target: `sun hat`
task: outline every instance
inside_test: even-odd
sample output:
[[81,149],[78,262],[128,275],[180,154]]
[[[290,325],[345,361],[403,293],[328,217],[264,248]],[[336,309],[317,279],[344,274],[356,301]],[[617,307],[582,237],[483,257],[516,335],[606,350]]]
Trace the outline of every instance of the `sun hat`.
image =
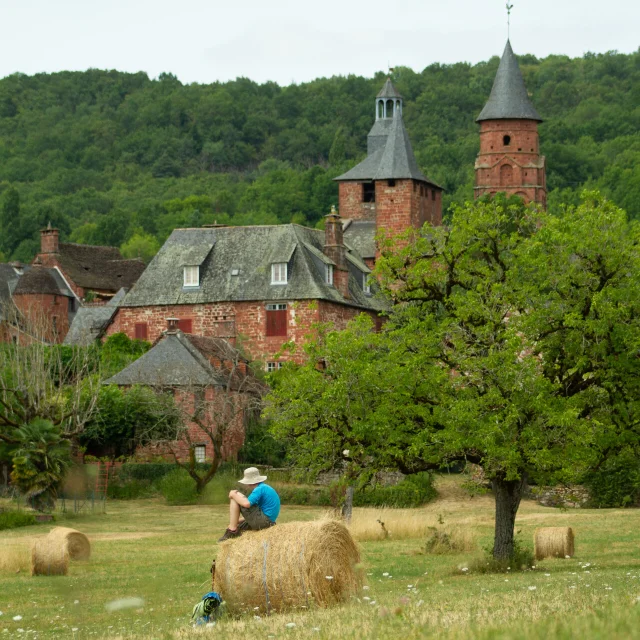
[[257,468],[251,467],[244,470],[244,477],[237,482],[247,485],[251,485],[256,484],[263,482],[267,480],[267,476],[262,476]]

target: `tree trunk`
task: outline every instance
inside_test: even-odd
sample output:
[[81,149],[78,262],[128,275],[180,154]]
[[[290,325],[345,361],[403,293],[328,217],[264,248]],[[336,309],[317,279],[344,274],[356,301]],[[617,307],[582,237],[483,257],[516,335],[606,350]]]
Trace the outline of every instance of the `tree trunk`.
[[353,507],[353,501],[354,489],[353,485],[348,485],[346,489],[345,502],[342,510],[342,514],[347,524],[351,522]]
[[494,558],[498,560],[508,560],[513,556],[514,548],[514,537],[515,519],[520,503],[526,479],[523,473],[521,479],[510,481],[506,481],[503,477],[494,478],[492,482],[495,498],[496,507],[495,516],[495,535],[493,551]]

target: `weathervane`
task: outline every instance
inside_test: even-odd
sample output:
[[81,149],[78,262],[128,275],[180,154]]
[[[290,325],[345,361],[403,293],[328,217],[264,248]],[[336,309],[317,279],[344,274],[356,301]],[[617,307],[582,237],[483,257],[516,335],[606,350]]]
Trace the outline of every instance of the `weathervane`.
[[508,22],[507,20],[508,28],[508,39],[510,39],[510,17],[511,9],[512,11],[514,5],[507,2],[506,6],[508,17]]

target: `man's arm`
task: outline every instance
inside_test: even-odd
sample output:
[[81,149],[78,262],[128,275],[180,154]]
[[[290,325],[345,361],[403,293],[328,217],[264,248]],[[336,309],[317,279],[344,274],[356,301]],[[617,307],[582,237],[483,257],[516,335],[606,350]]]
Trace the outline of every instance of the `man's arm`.
[[242,507],[248,508],[251,506],[246,496],[237,490],[231,490],[229,494],[229,498],[237,503]]

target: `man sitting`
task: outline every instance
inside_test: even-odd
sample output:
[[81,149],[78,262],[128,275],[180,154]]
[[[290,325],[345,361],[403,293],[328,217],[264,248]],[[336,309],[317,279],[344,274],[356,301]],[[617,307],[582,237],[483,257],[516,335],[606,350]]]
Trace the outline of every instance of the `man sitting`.
[[268,485],[264,484],[268,476],[262,476],[257,468],[251,467],[244,470],[244,477],[238,482],[244,485],[251,491],[248,498],[238,490],[231,490],[229,494],[230,504],[230,516],[229,525],[224,534],[217,542],[240,536],[243,530],[260,530],[275,525],[280,511],[280,500],[276,491]]

